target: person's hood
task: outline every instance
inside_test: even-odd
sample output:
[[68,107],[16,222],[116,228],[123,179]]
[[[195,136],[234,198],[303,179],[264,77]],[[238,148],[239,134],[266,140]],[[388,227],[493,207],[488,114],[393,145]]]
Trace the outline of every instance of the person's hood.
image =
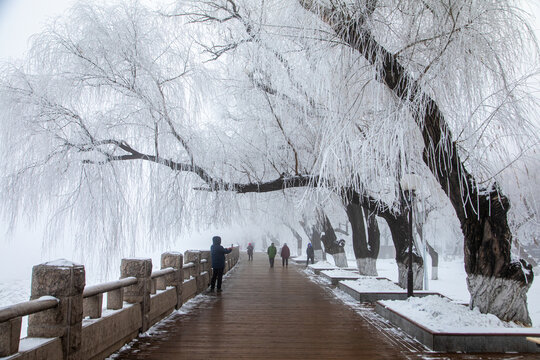
[[220,245],[221,243],[221,238],[218,236],[214,236],[212,240],[214,245]]

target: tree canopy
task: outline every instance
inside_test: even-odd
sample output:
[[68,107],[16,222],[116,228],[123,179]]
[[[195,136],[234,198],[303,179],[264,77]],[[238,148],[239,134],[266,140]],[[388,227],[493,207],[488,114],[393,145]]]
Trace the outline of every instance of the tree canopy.
[[[309,185],[330,192],[350,187],[396,209],[400,196],[399,179],[404,172],[421,174],[423,194],[433,186],[433,170],[456,167],[440,150],[458,152],[467,170],[474,176],[481,195],[497,181],[513,204],[512,227],[523,232],[523,242],[539,233],[535,179],[538,173],[538,103],[531,94],[530,78],[538,71],[538,51],[524,14],[513,1],[382,1],[342,2],[221,0],[185,2],[156,11],[136,1],[76,6],[67,17],[54,22],[35,38],[29,56],[22,64],[4,64],[1,83],[2,189],[0,201],[5,215],[12,217],[37,210],[53,215],[60,228],[65,221],[77,224],[78,237],[89,241],[102,237],[110,245],[148,233],[153,239],[170,237],[200,219],[225,219],[240,209],[236,194]],[[435,101],[446,122],[442,141],[426,145],[421,133],[425,115]],[[393,91],[384,83],[394,76],[383,66],[390,60],[406,72]],[[459,196],[475,210],[476,198],[467,196],[468,186],[461,186]],[[423,161],[424,150],[432,156]],[[454,136],[445,144],[445,134]],[[353,38],[354,30],[364,37]],[[364,47],[364,54],[354,47]]]

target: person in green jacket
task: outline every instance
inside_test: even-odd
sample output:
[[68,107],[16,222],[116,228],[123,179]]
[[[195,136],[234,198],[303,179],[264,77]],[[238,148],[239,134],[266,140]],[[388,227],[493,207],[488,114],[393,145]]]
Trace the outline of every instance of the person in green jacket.
[[273,242],[272,242],[270,246],[268,247],[267,252],[267,253],[269,257],[270,267],[273,268],[274,266],[274,259],[277,253],[277,250]]

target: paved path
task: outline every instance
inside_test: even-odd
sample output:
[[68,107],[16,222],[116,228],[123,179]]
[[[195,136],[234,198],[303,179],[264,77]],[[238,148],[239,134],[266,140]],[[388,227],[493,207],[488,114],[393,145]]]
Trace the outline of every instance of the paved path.
[[282,268],[279,257],[274,268],[270,269],[265,254],[255,253],[255,261],[249,263],[244,255],[237,266],[224,280],[224,290],[222,294],[202,295],[184,305],[181,310],[150,330],[149,335],[143,335],[133,342],[128,349],[114,355],[115,359],[348,359],[491,359],[499,358],[532,359],[531,355],[501,354],[490,355],[442,354],[433,353],[398,330],[391,327],[368,306],[360,304],[349,306],[336,298],[330,290],[309,280],[302,267],[290,264],[288,268]]

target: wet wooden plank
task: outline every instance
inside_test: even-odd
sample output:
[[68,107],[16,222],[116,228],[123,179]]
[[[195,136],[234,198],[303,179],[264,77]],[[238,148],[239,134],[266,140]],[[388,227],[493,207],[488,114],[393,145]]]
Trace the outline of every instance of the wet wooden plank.
[[274,269],[270,269],[265,254],[256,253],[253,262],[248,262],[246,257],[242,257],[238,265],[223,281],[224,293],[199,296],[188,313],[177,312],[152,330],[151,336],[141,336],[125,350],[115,355],[115,359],[291,359],[460,359],[501,358],[524,359],[539,358],[532,354],[481,354],[438,354],[430,351],[398,329],[394,328],[378,316],[370,305],[356,303],[347,307],[328,290],[309,280],[303,272],[304,267],[290,264],[288,268],[282,268],[281,263],[277,261]]

